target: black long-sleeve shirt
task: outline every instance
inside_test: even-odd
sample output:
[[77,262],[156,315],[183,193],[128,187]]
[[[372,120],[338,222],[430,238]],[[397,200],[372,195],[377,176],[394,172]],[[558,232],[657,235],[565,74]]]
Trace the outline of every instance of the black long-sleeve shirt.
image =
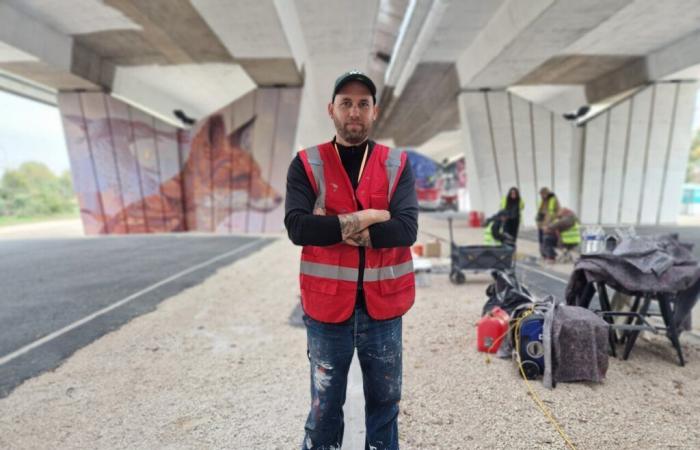
[[[316,195],[305,171],[302,161],[297,154],[288,170],[284,221],[289,237],[294,244],[299,245],[329,246],[343,241],[338,216],[329,216],[313,215],[313,210],[316,199]],[[390,220],[369,226],[370,239],[373,248],[385,248],[409,246],[416,242],[418,206],[415,188],[415,181],[410,164],[407,163],[402,172],[396,190],[389,203]],[[354,189],[358,188],[358,178],[364,151],[367,141],[355,146],[348,147],[337,144],[341,160]],[[369,141],[368,161],[375,144],[373,141]]]

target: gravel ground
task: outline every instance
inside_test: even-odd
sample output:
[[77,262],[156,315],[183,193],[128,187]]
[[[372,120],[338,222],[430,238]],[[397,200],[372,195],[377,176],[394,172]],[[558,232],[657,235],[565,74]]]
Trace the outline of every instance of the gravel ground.
[[[223,269],[203,283],[163,302],[156,311],[138,318],[78,352],[56,370],[28,381],[0,402],[0,449],[63,449],[112,448],[129,449],[180,448],[298,449],[309,400],[308,377],[304,329],[289,325],[289,317],[298,301],[297,273],[299,250],[283,238],[258,252]],[[404,318],[404,385],[400,425],[402,449],[498,449],[565,448],[563,441],[535,405],[511,361],[487,360],[475,350],[475,329],[488,281],[487,276],[471,276],[468,284],[457,287],[450,285],[445,275],[432,275],[431,286],[418,289],[416,305]],[[599,385],[584,383],[560,384],[554,391],[546,391],[538,381],[531,384],[580,449],[700,448],[700,346],[685,342],[686,368],[677,367],[671,346],[664,338],[640,339],[628,361],[611,360],[607,380]]]

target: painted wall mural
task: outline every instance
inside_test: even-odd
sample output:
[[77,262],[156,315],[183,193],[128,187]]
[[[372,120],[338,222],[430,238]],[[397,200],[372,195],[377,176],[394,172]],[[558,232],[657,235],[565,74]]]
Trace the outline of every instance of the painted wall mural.
[[195,231],[225,233],[275,232],[283,229],[283,200],[287,168],[292,156],[300,99],[300,88],[260,88],[200,121],[190,130],[178,129],[103,93],[60,93],[59,98],[74,182],[86,234],[121,234]]

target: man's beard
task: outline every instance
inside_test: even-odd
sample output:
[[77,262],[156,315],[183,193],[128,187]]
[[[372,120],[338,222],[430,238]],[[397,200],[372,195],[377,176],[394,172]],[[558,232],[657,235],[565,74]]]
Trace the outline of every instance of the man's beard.
[[333,119],[336,130],[338,135],[345,141],[350,144],[354,145],[359,144],[367,140],[371,127],[368,127],[361,123],[357,122],[347,123],[354,125],[359,125],[359,129],[356,131],[352,131],[345,127],[338,119],[334,117]]

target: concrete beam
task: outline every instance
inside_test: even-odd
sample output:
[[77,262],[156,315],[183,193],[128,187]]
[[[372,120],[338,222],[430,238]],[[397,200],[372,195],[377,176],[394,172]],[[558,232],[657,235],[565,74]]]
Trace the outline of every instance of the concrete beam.
[[589,104],[596,103],[626,91],[642,86],[650,81],[646,62],[644,58],[634,58],[626,64],[591,81],[585,84],[585,89],[586,97]]
[[546,85],[518,85],[509,87],[508,91],[528,101],[548,109],[560,115],[571,112],[588,103],[584,85]]
[[[135,5],[129,0],[105,0],[106,4],[120,10],[127,17],[142,27],[142,37],[157,50],[164,55],[166,60],[170,63],[175,64],[183,64],[194,63],[193,59],[174,42],[166,32]],[[178,4],[171,9],[176,11]],[[149,2],[143,2],[142,6],[148,3]]]
[[471,86],[472,80],[510,46],[513,41],[534,21],[553,4],[555,0],[536,0],[525,2],[514,0],[504,1],[483,30],[457,60],[457,68],[461,87]]
[[399,80],[403,75],[404,70],[417,40],[421,32],[424,23],[429,14],[432,1],[428,2],[420,2],[416,0],[411,0],[409,4],[399,29],[398,36],[391,53],[391,59],[387,68],[385,75],[384,83],[386,87],[395,88]]
[[259,87],[284,86],[301,86],[303,82],[302,76],[298,71],[294,60],[290,58],[272,58],[266,59],[252,58],[250,59],[237,59],[237,63],[240,64],[250,77]]
[[26,80],[17,78],[11,74],[0,70],[0,91],[8,92],[22,97],[40,102],[52,106],[56,106],[57,102],[57,95],[56,91],[34,83],[29,82]]
[[291,2],[286,0],[273,0],[274,6],[291,52],[298,72],[301,72],[305,62],[309,60],[309,52],[304,37],[295,2]]
[[659,80],[672,75],[675,73],[694,65],[700,64],[700,29],[651,54],[647,58],[647,69],[650,79],[655,80]]
[[524,78],[533,70],[554,57],[630,3],[633,0],[590,0],[586,2],[579,2],[567,0],[541,0],[524,2],[516,0],[504,2],[481,33],[460,57],[458,63],[461,86],[472,88],[509,86]]
[[101,90],[101,87],[81,77],[75,75],[70,72],[42,62],[19,62],[15,63],[4,63],[0,64],[0,69],[27,80],[57,90]]
[[0,3],[0,41],[36,58],[41,61],[60,70],[68,70],[70,66],[73,39],[61,33],[5,3]]
[[399,146],[419,146],[441,132],[458,129],[459,125],[456,97],[459,90],[458,79],[454,64],[448,63],[421,63],[415,70],[402,95],[397,98],[388,90],[384,97],[392,99],[387,106],[384,102],[379,106],[390,108],[381,115],[375,129],[378,138],[392,138]]
[[180,125],[172,112],[177,109],[183,110],[188,116],[199,119],[221,108],[254,89],[256,85],[241,67],[235,64],[211,64],[168,66],[116,67],[112,94],[122,100],[143,109],[169,123]]
[[[100,87],[107,91],[111,90],[113,84],[116,67],[113,63],[107,60],[81,44],[75,43],[73,49],[73,54],[71,64],[71,73],[80,78],[92,84],[96,88]],[[66,86],[59,89],[63,90],[72,90]]]
[[582,55],[572,54],[570,55],[557,55],[544,62],[515,83],[519,85],[558,84],[585,84],[602,76],[612,72],[641,59],[635,56],[621,55]]

